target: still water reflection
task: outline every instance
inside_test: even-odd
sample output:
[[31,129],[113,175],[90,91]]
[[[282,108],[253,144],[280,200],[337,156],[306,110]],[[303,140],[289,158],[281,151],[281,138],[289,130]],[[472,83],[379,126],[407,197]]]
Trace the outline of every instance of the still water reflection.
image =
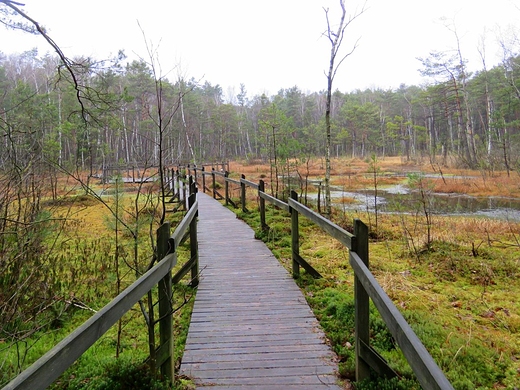
[[[520,199],[516,198],[490,197],[476,197],[458,194],[451,194],[429,193],[424,199],[429,210],[438,215],[471,215],[516,221],[520,221]],[[385,212],[406,212],[421,211],[423,200],[419,193],[410,191],[406,185],[397,185],[387,188],[378,190],[377,198],[373,190],[349,191],[335,190],[331,191],[332,202],[337,206],[349,210],[373,211],[377,203],[378,211]],[[317,199],[317,194],[308,194],[311,199]]]

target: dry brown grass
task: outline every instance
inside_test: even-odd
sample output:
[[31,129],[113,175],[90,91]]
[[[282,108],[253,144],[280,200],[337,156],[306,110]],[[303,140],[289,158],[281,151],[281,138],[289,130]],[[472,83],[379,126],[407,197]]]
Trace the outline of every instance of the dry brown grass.
[[[377,164],[379,172],[377,179],[379,186],[394,185],[407,180],[406,174],[413,172],[418,172],[438,174],[439,178],[426,179],[432,184],[434,192],[465,194],[475,196],[489,196],[520,197],[520,178],[518,173],[512,172],[509,176],[504,172],[495,172],[491,173],[480,171],[473,171],[465,169],[444,168],[427,163],[415,164],[405,161],[400,157],[387,157],[378,159]],[[351,189],[368,188],[373,187],[374,180],[368,160],[341,158],[331,160],[331,185]],[[255,163],[231,162],[230,167],[231,172],[245,174],[247,179],[256,181],[262,178],[269,178],[270,165],[257,160]],[[297,170],[303,177],[308,174],[310,178],[323,178],[325,174],[325,163],[323,158],[314,158],[308,165],[303,164],[291,170],[294,174]]]
[[476,196],[492,196],[515,197],[520,197],[520,192],[519,179],[516,175],[507,176],[506,174],[498,176],[488,177],[478,176],[479,172],[472,172],[472,175],[464,177],[458,177],[451,178],[446,175],[444,180],[440,178],[432,180],[435,192],[466,194]]

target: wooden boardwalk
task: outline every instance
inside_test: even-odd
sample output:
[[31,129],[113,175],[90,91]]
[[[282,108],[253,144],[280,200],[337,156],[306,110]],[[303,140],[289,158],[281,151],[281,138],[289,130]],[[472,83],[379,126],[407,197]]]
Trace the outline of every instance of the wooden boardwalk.
[[193,379],[199,389],[212,386],[219,390],[236,389],[337,389],[337,365],[334,361],[334,355],[324,341],[324,336],[302,293],[286,270],[279,263],[263,242],[254,239],[254,231],[231,212],[207,195],[198,193],[199,211],[198,233],[201,277],[195,302],[188,337],[180,371]]

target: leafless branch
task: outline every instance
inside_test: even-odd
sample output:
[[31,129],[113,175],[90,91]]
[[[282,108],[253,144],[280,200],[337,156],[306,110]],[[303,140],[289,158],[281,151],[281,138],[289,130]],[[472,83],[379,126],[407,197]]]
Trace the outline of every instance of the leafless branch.
[[331,44],[331,62],[328,76],[333,80],[334,79],[338,69],[345,59],[351,55],[356,49],[361,38],[358,38],[350,51],[345,54],[337,63],[336,58],[341,48],[345,35],[346,29],[359,17],[367,10],[367,0],[365,2],[360,10],[356,10],[353,15],[352,15],[347,18],[347,13],[344,0],[340,0],[341,11],[341,16],[337,31],[334,31],[330,23],[329,14],[329,9],[324,8],[327,24],[327,30],[322,34],[327,37]]
[[82,119],[87,123],[87,112],[82,99],[82,91],[73,68],[74,62],[66,56],[58,45],[47,33],[44,27],[43,27],[35,20],[19,8],[19,6],[23,6],[24,4],[8,0],[0,0],[0,3],[4,4],[25,19],[30,22],[56,52],[72,79],[75,91],[76,91],[76,98],[81,108]]

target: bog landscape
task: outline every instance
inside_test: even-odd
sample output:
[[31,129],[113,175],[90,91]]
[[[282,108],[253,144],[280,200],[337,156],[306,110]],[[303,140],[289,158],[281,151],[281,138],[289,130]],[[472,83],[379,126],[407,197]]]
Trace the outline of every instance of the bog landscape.
[[[346,389],[520,389],[520,59],[517,38],[502,42],[503,62],[489,69],[468,73],[461,52],[436,52],[421,60],[422,72],[436,80],[427,85],[345,92],[333,88],[334,75],[343,60],[338,39],[349,25],[328,24],[324,34],[332,46],[327,90],[305,93],[295,86],[271,95],[249,95],[244,83],[234,96],[225,96],[221,86],[182,76],[164,75],[152,48],[145,59],[128,61],[123,52],[107,61],[88,57],[69,59],[53,40],[47,40],[56,54],[40,55],[37,50],[0,56],[0,387],[7,389],[39,388],[64,389],[194,389],[204,385],[180,369],[195,300],[209,269],[198,267],[197,238],[196,190],[215,199],[253,229],[255,239],[263,241],[297,284],[324,332],[323,343],[332,350],[335,370],[334,385]],[[391,316],[402,317],[411,329],[395,328],[379,309],[380,298],[372,298],[364,316],[358,306],[359,285],[352,258],[362,237],[360,220],[367,227],[368,255],[364,259],[376,283],[392,303]],[[48,37],[46,31],[20,11],[18,2],[0,0],[0,20],[9,15],[23,16],[22,28]],[[416,336],[435,367],[417,370],[406,339]],[[104,310],[145,278],[156,278],[129,299],[126,309]],[[91,341],[44,355],[89,328]],[[76,354],[77,358],[36,369],[42,357]],[[443,375],[436,386],[425,379],[438,368]],[[176,233],[163,239],[165,226]],[[367,320],[360,333],[359,316]],[[161,270],[169,260],[173,269]]]

